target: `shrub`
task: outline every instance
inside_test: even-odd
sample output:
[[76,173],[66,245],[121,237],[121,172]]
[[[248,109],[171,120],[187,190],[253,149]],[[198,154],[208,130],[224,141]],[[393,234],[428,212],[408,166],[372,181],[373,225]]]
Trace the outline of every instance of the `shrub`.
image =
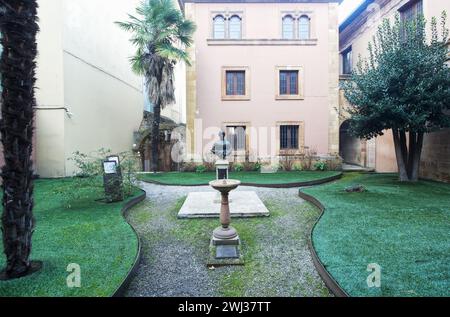
[[233,170],[236,172],[242,172],[244,169],[244,165],[240,163],[237,163],[233,164]]
[[203,166],[204,166],[206,170],[204,171],[210,172],[214,172],[216,169],[215,162],[205,161],[203,162]]
[[196,172],[196,168],[197,166],[195,162],[193,161],[189,161],[191,162],[183,162],[181,165],[180,171],[183,172]]
[[291,171],[293,167],[293,160],[291,160],[287,155],[280,163],[280,169],[284,171]]
[[[90,156],[77,150],[68,160],[73,162],[77,170],[74,175],[72,182],[66,187],[61,187],[53,192],[60,196],[66,208],[71,208],[74,203],[81,200],[91,199],[96,196],[98,200],[103,199],[105,194],[103,180],[103,162],[107,157],[111,155],[111,151],[103,148],[94,152]],[[139,161],[135,155],[131,152],[123,152],[118,155],[120,159],[123,180],[122,184],[125,197],[131,196],[136,185],[137,179],[136,175],[139,170]]]
[[140,165],[138,156],[131,152],[124,152],[119,155],[121,166],[123,181],[123,188],[125,197],[132,196],[134,189],[137,185],[137,174],[140,169]]
[[196,173],[205,173],[207,170],[207,168],[203,165],[198,165],[196,168]]
[[243,163],[244,171],[245,171],[249,172],[254,171],[255,167],[255,163],[246,161],[246,162]]
[[318,171],[324,171],[328,170],[328,167],[326,162],[322,161],[319,161],[314,164],[314,167],[317,172]]
[[292,169],[295,171],[300,172],[298,171],[303,171],[303,165],[300,163],[295,163],[294,165],[293,163]]
[[262,166],[261,162],[256,162],[254,165],[253,171],[258,172],[260,172],[262,167]]

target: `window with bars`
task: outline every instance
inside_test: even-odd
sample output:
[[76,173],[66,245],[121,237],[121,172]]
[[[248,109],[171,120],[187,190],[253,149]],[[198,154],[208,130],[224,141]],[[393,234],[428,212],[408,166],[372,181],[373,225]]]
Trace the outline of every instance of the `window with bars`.
[[280,71],[280,95],[298,95],[299,93],[299,89],[298,85],[299,79],[299,74],[298,70],[284,70]]
[[285,125],[280,127],[280,149],[282,150],[286,150],[299,149],[299,126],[297,125]]
[[245,78],[245,71],[226,71],[226,95],[229,96],[242,96],[246,95]]
[[233,151],[245,151],[246,149],[246,127],[244,126],[227,126],[227,136],[228,140],[231,144]]
[[416,19],[419,15],[423,15],[423,5],[422,0],[412,0],[399,10],[401,15],[401,18],[404,23],[407,23],[412,21]]

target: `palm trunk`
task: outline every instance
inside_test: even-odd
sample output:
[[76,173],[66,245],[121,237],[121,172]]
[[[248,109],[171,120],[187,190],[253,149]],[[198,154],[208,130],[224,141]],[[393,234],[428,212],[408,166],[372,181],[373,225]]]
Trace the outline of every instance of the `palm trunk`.
[[7,279],[17,278],[29,274],[32,268],[32,264],[29,259],[32,246],[32,238],[35,222],[33,215],[33,167],[31,158],[32,152],[33,124],[35,100],[34,94],[36,58],[37,53],[36,36],[38,31],[37,18],[37,4],[35,0],[2,0],[4,10],[1,14],[0,27],[2,34],[2,42],[4,50],[0,62],[0,70],[2,74],[2,119],[0,123],[1,139],[4,151],[5,165],[2,169],[3,195],[2,235],[7,264],[6,268],[2,275]]
[[160,140],[159,135],[161,116],[161,105],[162,104],[158,103],[154,106],[154,114],[152,126],[152,137],[151,139],[152,147],[151,151],[152,155],[152,171],[156,173],[158,171],[159,151],[159,146]]

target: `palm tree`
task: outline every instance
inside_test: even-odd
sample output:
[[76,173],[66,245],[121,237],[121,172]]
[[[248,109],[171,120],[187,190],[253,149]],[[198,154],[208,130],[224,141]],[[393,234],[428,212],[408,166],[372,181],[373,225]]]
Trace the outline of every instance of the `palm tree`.
[[159,130],[161,118],[161,110],[166,106],[175,103],[173,79],[174,75],[174,67],[178,61],[185,61],[189,66],[189,57],[186,49],[192,45],[192,37],[195,30],[195,24],[184,17],[180,10],[175,7],[172,0],[144,0],[136,10],[138,17],[129,14],[129,22],[116,22],[120,27],[133,34],[131,41],[137,48],[137,53],[130,59],[134,73],[145,76],[147,92],[154,109],[151,138],[152,150],[152,170],[157,173],[158,167]]
[[37,52],[36,35],[39,29],[37,22],[37,0],[0,0],[0,30],[2,35],[1,43],[3,47],[0,63],[2,93],[0,129],[5,161],[5,165],[2,169],[3,208],[2,221],[2,233],[7,265],[0,278],[5,279],[19,278],[28,274],[39,268],[39,263],[29,261],[35,222],[33,215],[33,165],[31,159],[35,98],[34,94],[36,58]]

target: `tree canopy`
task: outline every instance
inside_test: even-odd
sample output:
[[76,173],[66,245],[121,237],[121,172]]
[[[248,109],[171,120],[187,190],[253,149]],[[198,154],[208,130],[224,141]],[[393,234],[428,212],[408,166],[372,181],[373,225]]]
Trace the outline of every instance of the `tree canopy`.
[[[425,19],[420,15],[415,19],[405,22],[397,15],[392,23],[388,18],[383,21],[368,48],[368,58],[359,58],[358,64],[349,81],[344,84],[345,96],[351,105],[347,109],[350,116],[350,130],[355,136],[368,139],[379,136],[392,129],[396,146],[398,164],[402,180],[416,180],[423,142],[423,135],[450,126],[450,70],[446,64],[447,59],[448,31],[446,27],[447,13],[443,12],[439,28],[436,17],[431,20],[430,34],[427,36]],[[405,144],[409,138],[409,146]]]

